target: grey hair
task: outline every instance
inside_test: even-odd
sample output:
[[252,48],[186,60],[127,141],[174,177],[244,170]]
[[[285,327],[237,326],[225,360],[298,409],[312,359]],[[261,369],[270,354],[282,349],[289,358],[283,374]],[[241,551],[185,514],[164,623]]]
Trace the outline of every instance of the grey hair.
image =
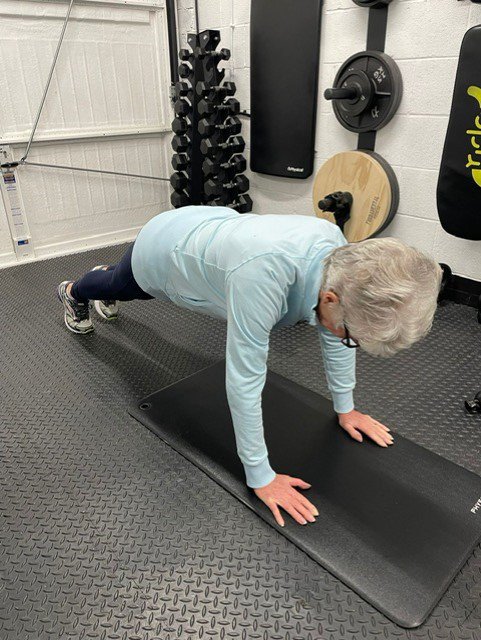
[[374,356],[389,357],[419,341],[427,335],[432,327],[444,271],[437,262],[423,252],[396,239],[388,237],[369,239],[356,243],[350,243],[334,249],[325,260],[321,291],[333,290],[340,297],[340,304],[333,307],[333,319],[336,329],[346,324],[351,335],[357,339],[364,350]]

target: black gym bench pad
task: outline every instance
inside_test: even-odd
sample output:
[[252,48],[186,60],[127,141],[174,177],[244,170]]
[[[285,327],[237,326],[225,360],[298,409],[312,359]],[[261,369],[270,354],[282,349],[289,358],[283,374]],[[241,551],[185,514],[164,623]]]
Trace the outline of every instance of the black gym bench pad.
[[314,524],[298,525],[284,512],[285,527],[279,527],[267,507],[246,487],[242,466],[236,454],[234,435],[225,392],[225,362],[221,361],[147,397],[129,410],[133,416],[240,500],[321,565],[396,624],[406,628],[415,628],[423,623],[481,539],[481,477],[396,434],[392,446],[384,449],[365,436],[363,444],[355,441],[339,426],[331,401],[269,370],[263,396],[264,429],[272,467],[278,472],[300,477],[313,485],[305,494],[320,513]]

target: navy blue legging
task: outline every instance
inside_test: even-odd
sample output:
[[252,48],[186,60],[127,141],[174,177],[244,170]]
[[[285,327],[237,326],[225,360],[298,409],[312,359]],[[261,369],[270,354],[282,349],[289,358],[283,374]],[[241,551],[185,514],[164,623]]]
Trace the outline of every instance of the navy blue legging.
[[133,247],[133,243],[121,259],[118,264],[111,266],[106,269],[87,272],[85,275],[74,283],[71,290],[71,294],[73,298],[80,302],[84,302],[88,300],[112,300],[126,301],[138,299],[151,299],[154,297],[143,291],[136,282],[132,272],[131,259]]

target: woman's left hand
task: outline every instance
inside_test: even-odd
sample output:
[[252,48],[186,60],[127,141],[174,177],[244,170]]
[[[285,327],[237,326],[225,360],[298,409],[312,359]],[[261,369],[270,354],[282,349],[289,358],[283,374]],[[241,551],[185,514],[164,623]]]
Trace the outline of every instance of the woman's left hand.
[[366,434],[375,442],[381,446],[387,447],[393,443],[393,439],[389,432],[389,428],[367,415],[353,409],[350,413],[338,414],[340,426],[354,439],[360,442],[363,441],[362,433]]

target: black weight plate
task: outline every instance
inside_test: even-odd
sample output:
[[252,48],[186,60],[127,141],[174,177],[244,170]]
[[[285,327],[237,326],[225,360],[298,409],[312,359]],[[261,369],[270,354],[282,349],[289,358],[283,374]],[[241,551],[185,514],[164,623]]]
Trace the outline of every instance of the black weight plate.
[[398,210],[400,198],[399,184],[395,173],[391,166],[382,156],[375,152],[362,149],[358,150],[373,157],[381,166],[387,175],[391,189],[391,205],[388,214],[384,223],[371,237],[376,237],[389,226]]
[[[359,127],[361,124],[361,116],[354,116],[350,114],[346,113],[344,114],[343,115],[343,120],[352,128],[348,130],[354,131],[357,131]],[[344,125],[342,125],[346,127],[344,128],[350,128]]]
[[370,80],[366,73],[362,71],[349,69],[339,80],[339,84],[341,88],[348,87],[356,87],[359,93],[357,97],[351,100],[346,100],[338,101],[338,109],[342,111],[343,117],[350,116],[354,117],[362,115],[365,110],[369,109],[374,99],[374,95]]
[[399,106],[402,96],[403,85],[401,73],[395,61],[385,53],[374,51],[364,51],[355,54],[348,59],[339,70],[334,81],[334,87],[340,87],[344,78],[350,69],[363,69],[369,76],[377,93],[391,94],[384,96],[376,96],[370,105],[369,110],[362,114],[357,120],[347,115],[346,109],[342,108],[343,101],[333,100],[333,107],[336,117],[342,126],[355,133],[361,133],[369,131],[376,131],[384,127],[394,116]]
[[395,114],[399,106],[402,96],[402,92],[403,86],[401,73],[395,61],[386,54],[378,52],[368,52],[370,56],[368,66],[367,72],[376,88],[376,92],[390,94],[390,96],[379,96],[374,102],[379,111],[379,115],[376,117],[372,115],[372,110],[367,114],[367,118],[362,120],[362,126],[364,131],[377,130],[387,125]]
[[[356,57],[361,54],[356,54],[350,58],[344,64],[341,69],[343,74],[349,71],[358,70],[366,72],[369,60],[363,57]],[[341,74],[341,70],[336,77],[336,81]],[[348,64],[349,61],[351,61],[349,65]]]
[[[378,53],[375,57],[373,56],[368,58],[367,73],[376,88],[376,91],[387,93],[392,93],[392,70],[388,68],[384,60],[380,59],[380,57],[387,57],[386,54]],[[389,64],[393,62],[388,56]]]
[[[387,123],[392,118],[390,106],[391,106],[391,99],[387,97],[374,99],[372,104],[368,110],[360,115],[362,131],[374,131],[379,129]],[[378,126],[380,122],[382,126]]]
[[[379,7],[388,5],[393,0],[353,0],[355,4],[359,6],[368,8],[373,7]],[[477,1],[479,0],[475,0],[473,1]]]

